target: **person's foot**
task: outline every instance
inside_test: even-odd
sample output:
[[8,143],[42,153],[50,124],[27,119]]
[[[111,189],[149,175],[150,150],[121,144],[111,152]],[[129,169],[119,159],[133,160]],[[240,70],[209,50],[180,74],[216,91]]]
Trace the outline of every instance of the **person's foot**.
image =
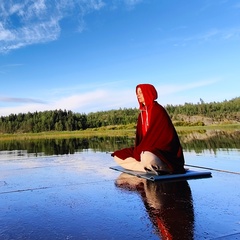
[[146,167],[144,167],[145,171],[150,174],[161,175],[165,175],[170,174],[168,171],[162,170],[155,166],[151,166],[151,169],[150,169]]

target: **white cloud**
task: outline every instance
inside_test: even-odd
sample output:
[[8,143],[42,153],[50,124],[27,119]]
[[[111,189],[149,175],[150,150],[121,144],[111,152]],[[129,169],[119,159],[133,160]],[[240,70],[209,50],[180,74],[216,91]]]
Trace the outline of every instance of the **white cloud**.
[[[4,28],[3,24],[0,22],[0,42],[2,42],[12,40],[14,39],[14,34],[9,30]],[[0,46],[0,50],[1,52],[1,48]]]
[[[6,53],[12,50],[24,47],[29,45],[47,42],[57,40],[61,32],[62,31],[60,21],[66,18],[71,17],[76,23],[76,28],[79,32],[83,31],[85,27],[84,16],[94,11],[98,11],[108,4],[104,0],[33,0],[9,0],[0,2],[0,53]],[[115,0],[108,3],[110,7],[114,5],[115,8],[123,3],[127,8],[131,8],[143,1],[141,0]]]
[[[30,112],[51,110],[60,109],[64,110],[64,109],[73,111],[74,112],[85,113],[101,111],[114,109],[125,108],[138,108],[138,104],[135,93],[135,88],[127,89],[118,89],[104,86],[95,90],[90,90],[84,93],[77,93],[71,94],[67,91],[65,96],[62,96],[58,98],[55,98],[56,96],[49,95],[46,99],[52,99],[45,103],[39,100],[28,98],[30,99],[20,98],[9,98],[13,100],[18,100],[15,106],[11,103],[11,106],[7,106],[3,107],[2,108],[0,104],[0,115],[6,116],[12,113],[18,114],[19,113],[25,113]],[[197,90],[197,89],[205,87],[209,88],[209,85],[213,85],[219,81],[219,79],[210,79],[188,84],[170,85],[161,85],[155,86],[159,94],[159,102],[164,105],[167,104],[183,104],[184,100],[181,101],[181,94],[187,95],[187,93],[192,92],[193,89]],[[0,101],[1,104],[1,98]]]
[[[0,3],[0,53],[6,53],[14,49],[16,49],[33,44],[42,43],[55,40],[59,37],[61,30],[60,21],[63,19],[74,15],[77,23],[81,26],[81,31],[83,25],[82,20],[84,15],[90,12],[99,10],[106,4],[101,0],[60,0],[56,1],[48,0],[36,0],[34,1],[24,0],[20,3],[16,0],[10,0],[8,1],[4,1]],[[75,15],[72,13],[76,13],[78,11]]]
[[[40,101],[40,100],[21,98],[10,98],[5,97],[0,98],[0,102],[4,101],[5,108],[0,105],[0,115],[6,116],[12,113],[18,114],[19,113],[25,113],[30,112],[51,110],[60,109],[64,110],[64,109],[73,111],[74,112],[86,113],[113,109],[117,109],[127,107],[135,107],[136,102],[136,98],[133,91],[125,90],[119,91],[108,89],[103,90],[99,89],[100,90],[91,91],[81,94],[68,95],[64,97],[59,98],[50,100],[46,103]],[[12,105],[6,106],[6,102],[12,103],[10,104]],[[15,107],[13,104],[15,101]]]
[[42,22],[41,24],[34,25],[30,25],[27,27],[23,26],[23,27],[16,30],[11,30],[11,33],[10,31],[5,29],[3,33],[10,35],[6,39],[0,40],[1,45],[0,48],[0,53],[8,52],[8,51],[20,48],[29,45],[39,43],[44,43],[44,42],[56,40],[60,33],[60,29],[58,24],[59,23],[54,20],[56,19],[50,19],[50,20],[46,22]]
[[82,94],[78,94],[72,95],[62,98],[58,100],[53,103],[53,108],[59,108],[59,105],[61,109],[72,109],[70,110],[85,109],[85,110],[90,107],[91,107],[92,104],[96,105],[97,102],[101,103],[104,98],[104,97],[106,94],[106,92],[101,90],[97,90],[95,91]]

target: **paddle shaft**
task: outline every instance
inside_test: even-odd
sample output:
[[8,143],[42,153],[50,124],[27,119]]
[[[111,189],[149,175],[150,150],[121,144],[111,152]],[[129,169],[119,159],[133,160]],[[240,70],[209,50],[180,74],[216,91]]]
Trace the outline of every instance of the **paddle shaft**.
[[216,171],[223,172],[227,173],[236,174],[240,175],[240,173],[238,172],[229,171],[225,170],[218,169],[207,167],[193,165],[185,164],[185,166],[199,168],[203,169]]

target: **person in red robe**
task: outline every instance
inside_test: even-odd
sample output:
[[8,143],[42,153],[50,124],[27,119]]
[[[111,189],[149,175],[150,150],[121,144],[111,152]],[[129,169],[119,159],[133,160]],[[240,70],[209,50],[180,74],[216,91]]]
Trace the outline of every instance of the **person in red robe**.
[[184,164],[184,157],[182,148],[177,133],[171,120],[166,110],[156,101],[158,94],[154,86],[150,84],[140,84],[136,86],[136,93],[139,104],[140,113],[138,117],[136,131],[135,146],[118,150],[112,153],[112,155],[117,163],[125,169],[144,172],[152,172],[158,175],[169,173],[171,174],[176,173],[185,173]]

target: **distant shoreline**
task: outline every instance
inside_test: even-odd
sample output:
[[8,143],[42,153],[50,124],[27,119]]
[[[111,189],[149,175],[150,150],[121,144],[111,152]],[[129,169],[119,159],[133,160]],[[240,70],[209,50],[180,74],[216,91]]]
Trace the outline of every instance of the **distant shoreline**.
[[[135,129],[131,128],[129,129],[121,125],[122,126],[112,126],[97,128],[93,128],[84,130],[74,131],[54,131],[35,133],[22,133],[4,134],[0,134],[0,141],[23,140],[40,139],[44,139],[77,138],[85,138],[97,136],[101,137],[102,136],[107,136],[111,137],[118,136],[124,137],[125,136],[130,138],[135,136]],[[216,124],[218,125],[200,126],[176,126],[176,130],[179,134],[184,133],[200,131],[214,130],[223,131],[240,131],[240,124]]]

